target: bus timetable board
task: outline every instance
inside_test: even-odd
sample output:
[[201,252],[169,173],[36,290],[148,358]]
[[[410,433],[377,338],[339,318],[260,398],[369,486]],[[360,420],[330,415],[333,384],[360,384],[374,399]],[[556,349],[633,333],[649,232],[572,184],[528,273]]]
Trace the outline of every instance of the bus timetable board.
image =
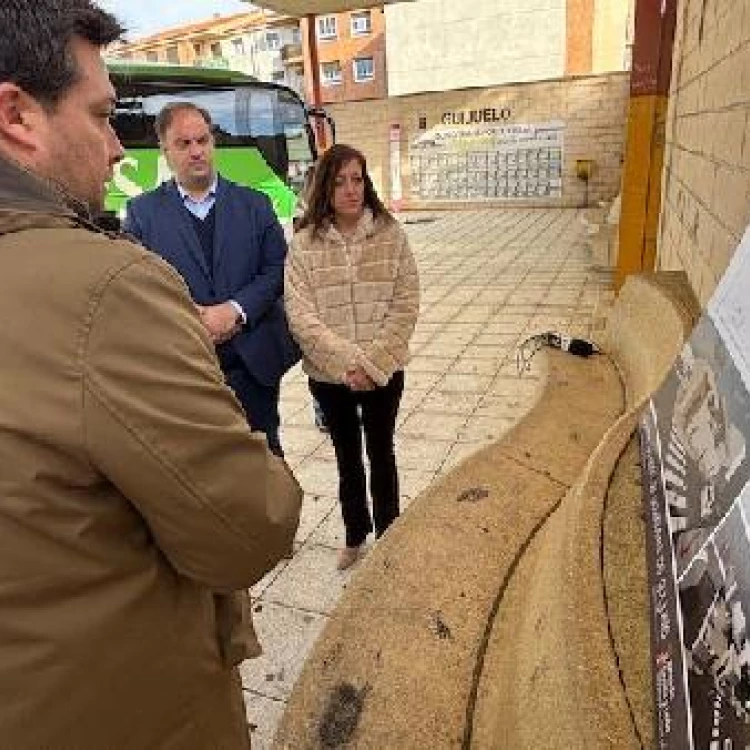
[[421,200],[511,200],[537,198],[558,199],[562,197],[562,175],[565,125],[561,121],[538,124],[450,126],[440,125],[422,134],[411,144],[410,158],[412,197]]

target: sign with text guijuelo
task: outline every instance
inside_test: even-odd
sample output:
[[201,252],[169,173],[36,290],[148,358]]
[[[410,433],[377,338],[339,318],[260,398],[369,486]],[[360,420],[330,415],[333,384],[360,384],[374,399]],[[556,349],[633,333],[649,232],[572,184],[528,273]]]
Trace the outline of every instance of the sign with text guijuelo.
[[743,750],[750,746],[750,645],[748,635],[750,608],[750,462],[750,234],[748,230],[703,315],[660,389],[653,395],[640,423],[642,469],[646,522],[657,748],[661,750]]

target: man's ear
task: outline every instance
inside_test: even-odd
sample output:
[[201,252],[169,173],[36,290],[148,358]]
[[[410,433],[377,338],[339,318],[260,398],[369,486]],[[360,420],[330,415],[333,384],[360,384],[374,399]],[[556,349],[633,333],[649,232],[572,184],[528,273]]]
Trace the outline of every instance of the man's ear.
[[39,147],[38,129],[44,114],[41,104],[15,84],[10,82],[1,82],[0,87],[0,140],[12,149],[22,152],[35,152]]

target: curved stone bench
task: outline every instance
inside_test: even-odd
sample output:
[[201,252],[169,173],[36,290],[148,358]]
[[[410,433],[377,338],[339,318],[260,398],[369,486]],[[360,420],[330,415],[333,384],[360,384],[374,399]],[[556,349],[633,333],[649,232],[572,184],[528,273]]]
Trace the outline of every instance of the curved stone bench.
[[[363,562],[313,650],[294,689],[275,739],[276,748],[513,748],[626,748],[643,746],[649,728],[648,637],[645,604],[645,579],[622,574],[623,560],[644,558],[642,542],[633,531],[640,522],[640,491],[633,483],[633,461],[638,461],[632,437],[641,401],[660,381],[690,328],[689,295],[679,293],[679,283],[639,277],[625,286],[610,317],[605,345],[615,356],[582,360],[554,350],[546,353],[548,376],[542,395],[530,413],[501,441],[476,453],[424,492]],[[644,333],[655,334],[656,349],[643,357]],[[629,522],[628,540],[618,533],[618,523]],[[650,314],[660,326],[641,326]]]

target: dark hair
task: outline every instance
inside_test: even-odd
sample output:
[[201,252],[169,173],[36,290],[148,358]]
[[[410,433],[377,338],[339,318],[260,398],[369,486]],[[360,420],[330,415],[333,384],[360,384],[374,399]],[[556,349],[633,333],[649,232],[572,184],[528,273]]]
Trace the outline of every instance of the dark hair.
[[206,109],[188,101],[180,101],[167,104],[161,110],[156,117],[154,125],[157,136],[162,143],[165,136],[175,117],[179,112],[188,111],[194,112],[200,115],[211,130],[213,131],[213,123],[210,113]]
[[316,233],[321,230],[326,222],[334,217],[333,200],[336,178],[344,165],[353,160],[360,163],[364,180],[364,205],[372,211],[374,218],[384,217],[388,221],[394,220],[389,212],[378,196],[368,172],[364,155],[353,147],[343,144],[335,144],[316,162],[312,189],[308,197],[308,208],[299,223],[300,230],[310,225]]
[[114,16],[98,7],[92,0],[0,0],[0,82],[13,82],[48,108],[54,107],[68,90],[78,81],[79,72],[69,46],[75,37],[79,37],[99,47],[104,47],[122,37],[125,29]]

